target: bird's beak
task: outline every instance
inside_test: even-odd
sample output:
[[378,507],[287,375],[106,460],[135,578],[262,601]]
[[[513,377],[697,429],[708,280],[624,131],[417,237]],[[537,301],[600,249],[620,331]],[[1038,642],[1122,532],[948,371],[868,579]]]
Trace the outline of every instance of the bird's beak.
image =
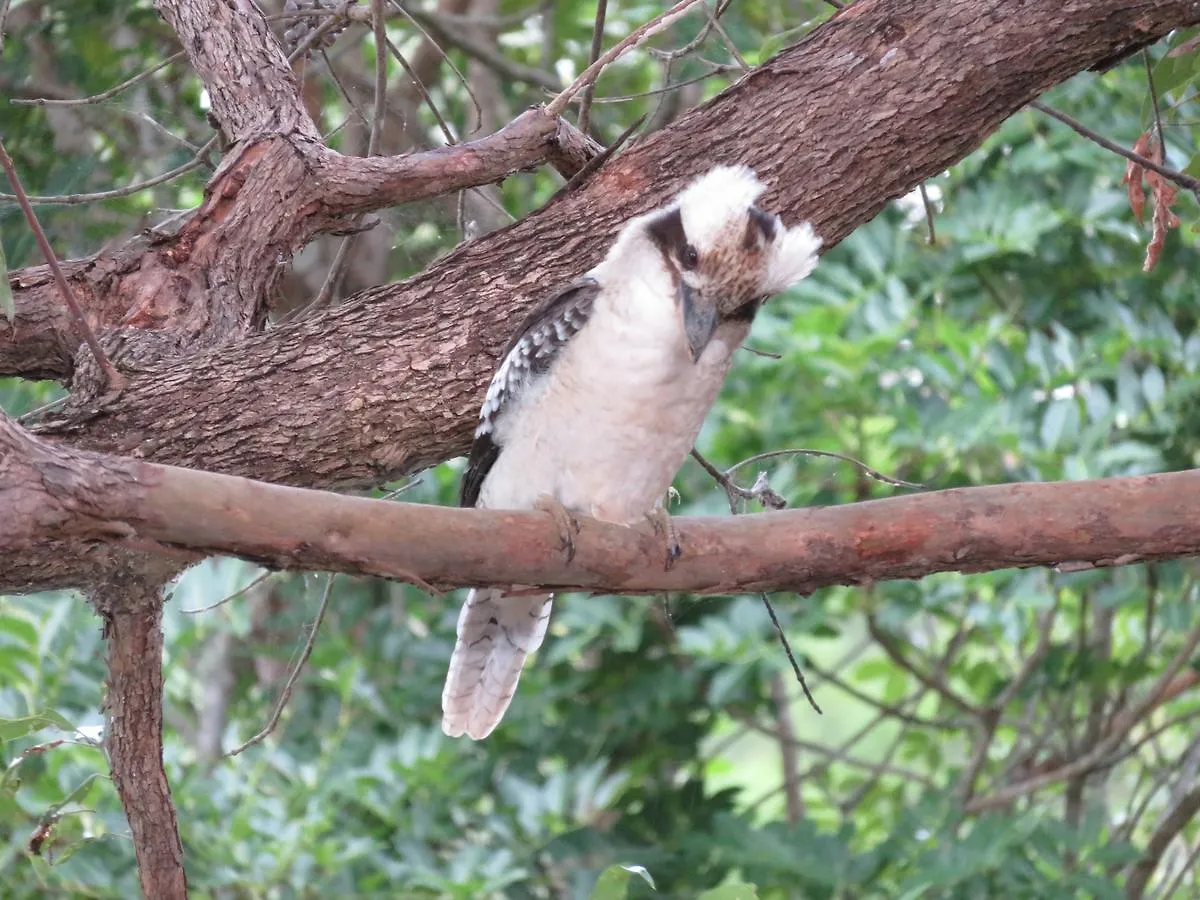
[[689,354],[693,362],[697,362],[713,335],[716,325],[716,306],[703,301],[685,282],[680,282],[681,301],[685,333],[688,345]]

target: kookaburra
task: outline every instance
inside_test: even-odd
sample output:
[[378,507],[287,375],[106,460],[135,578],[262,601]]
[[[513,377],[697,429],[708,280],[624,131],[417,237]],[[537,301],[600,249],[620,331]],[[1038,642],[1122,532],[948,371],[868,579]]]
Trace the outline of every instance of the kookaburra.
[[[654,516],[665,522],[662,501],[693,443],[762,301],[810,273],[821,243],[807,223],[785,229],[779,218],[753,205],[764,187],[748,167],[716,167],[692,183],[668,204],[627,222],[604,259],[582,277],[549,296],[522,324],[506,349],[484,400],[461,491],[461,505],[497,509],[547,509],[563,523],[572,511],[612,523],[633,524]],[[553,595],[505,596],[497,589],[472,589],[458,619],[456,643],[442,697],[444,733],[482,739],[496,727],[512,699],[526,656],[540,647],[547,629]]]

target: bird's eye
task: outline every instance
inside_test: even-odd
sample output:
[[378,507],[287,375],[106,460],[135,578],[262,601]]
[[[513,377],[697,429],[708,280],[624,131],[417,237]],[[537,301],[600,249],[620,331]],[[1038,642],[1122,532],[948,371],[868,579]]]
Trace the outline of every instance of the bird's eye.
[[685,268],[691,270],[696,268],[698,264],[698,253],[694,246],[689,244],[682,250],[682,263]]

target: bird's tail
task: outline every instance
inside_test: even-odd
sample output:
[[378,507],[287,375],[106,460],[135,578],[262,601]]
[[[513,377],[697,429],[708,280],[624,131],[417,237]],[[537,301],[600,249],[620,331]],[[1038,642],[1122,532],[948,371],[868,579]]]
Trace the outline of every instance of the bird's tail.
[[456,644],[450,663],[442,698],[443,715],[442,730],[453,738],[465,733],[475,740],[486,738],[501,720],[514,694],[526,657],[541,645],[547,629],[553,594],[507,598],[496,589],[473,589],[469,594],[458,619]]

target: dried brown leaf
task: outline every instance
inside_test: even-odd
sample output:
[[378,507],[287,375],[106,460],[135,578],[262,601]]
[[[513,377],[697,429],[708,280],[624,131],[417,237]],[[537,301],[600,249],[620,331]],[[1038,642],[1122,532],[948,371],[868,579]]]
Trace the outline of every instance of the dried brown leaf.
[[[1122,182],[1127,185],[1127,192],[1131,209],[1139,224],[1143,223],[1145,200],[1143,185],[1144,167],[1130,159]],[[1141,156],[1149,158],[1149,154],[1153,141],[1152,133],[1148,131],[1140,136],[1133,148],[1133,152]]]
[[[1180,227],[1180,220],[1171,209],[1178,197],[1178,188],[1159,173],[1147,170],[1143,173],[1144,181],[1149,187],[1154,203],[1154,213],[1152,219],[1152,238],[1147,248],[1143,271],[1150,272],[1157,263],[1163,249],[1168,229]],[[1155,141],[1147,157],[1157,163],[1162,164],[1165,158],[1161,144]]]

